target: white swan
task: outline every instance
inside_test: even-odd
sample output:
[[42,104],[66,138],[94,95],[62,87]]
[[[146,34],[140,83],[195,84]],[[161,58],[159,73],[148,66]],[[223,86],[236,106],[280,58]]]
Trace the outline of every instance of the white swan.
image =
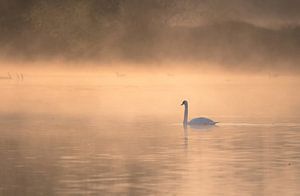
[[185,106],[184,115],[184,119],[183,123],[184,127],[187,127],[187,125],[194,126],[210,126],[214,125],[219,122],[216,122],[210,119],[201,117],[199,118],[195,118],[188,122],[188,102],[185,100],[180,104]]

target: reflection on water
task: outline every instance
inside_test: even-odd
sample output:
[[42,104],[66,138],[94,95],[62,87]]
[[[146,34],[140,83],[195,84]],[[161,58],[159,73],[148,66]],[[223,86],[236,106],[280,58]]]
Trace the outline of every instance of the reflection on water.
[[186,194],[196,195],[203,194],[221,195],[225,193],[232,195],[288,195],[299,194],[300,172],[300,141],[299,126],[288,127],[242,126],[221,126],[205,131],[188,129],[185,135],[182,126],[176,126],[162,123],[152,124],[149,120],[135,124],[125,123],[120,126],[102,126],[101,121],[85,123],[79,119],[47,116],[33,117],[31,121],[24,122],[21,117],[18,121],[2,115],[1,126],[0,154],[2,158],[0,173],[1,189],[1,195],[10,195],[55,194],[62,195],[83,194],[114,194],[125,193],[130,195],[157,194],[181,195]]
[[[189,128],[184,130],[181,123],[181,107],[173,109],[179,110],[178,117],[167,117],[152,115],[141,115],[136,113],[135,117],[123,115],[113,118],[99,105],[90,106],[88,102],[80,104],[85,106],[81,113],[74,110],[69,113],[63,108],[54,107],[55,98],[67,102],[62,96],[64,92],[77,94],[80,98],[84,98],[96,96],[101,97],[103,89],[88,87],[83,91],[71,89],[56,89],[44,92],[42,87],[30,87],[36,92],[45,93],[43,99],[30,97],[16,89],[8,90],[16,95],[14,102],[18,99],[25,102],[18,107],[10,110],[5,107],[1,108],[0,121],[1,132],[0,145],[0,195],[103,195],[108,194],[143,195],[300,195],[300,124],[294,119],[287,118],[275,123],[272,118],[261,119],[259,123],[251,118],[241,117],[214,116],[221,123],[217,126],[203,130]],[[79,98],[68,100],[75,109],[80,102]],[[13,107],[13,103],[6,99],[5,103]],[[35,104],[39,112],[34,111]],[[116,111],[115,106],[111,105],[112,109]],[[129,107],[133,103],[127,103]]]

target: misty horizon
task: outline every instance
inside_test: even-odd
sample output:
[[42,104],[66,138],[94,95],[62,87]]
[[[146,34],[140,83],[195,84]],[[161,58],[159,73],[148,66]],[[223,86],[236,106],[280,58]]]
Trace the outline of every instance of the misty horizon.
[[38,1],[32,0],[24,2],[15,1],[1,1],[0,6],[0,58],[3,62],[8,61],[22,61],[26,62],[39,61],[49,61],[57,59],[74,62],[96,62],[100,66],[104,66],[108,62],[134,63],[138,66],[147,66],[147,64],[162,64],[166,62],[172,64],[189,63],[200,67],[209,64],[215,64],[219,67],[227,69],[254,70],[275,70],[298,71],[300,59],[298,52],[300,48],[300,16],[299,11],[300,3],[296,1],[268,1],[260,2],[255,0],[246,2],[240,1],[229,1],[225,3],[220,1],[167,1],[163,0],[147,1],[108,0],[100,1]]

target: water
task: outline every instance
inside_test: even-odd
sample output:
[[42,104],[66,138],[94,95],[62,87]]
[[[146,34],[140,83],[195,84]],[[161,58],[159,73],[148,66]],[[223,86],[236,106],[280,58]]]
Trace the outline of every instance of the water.
[[[210,113],[210,107],[205,108],[191,102],[191,115],[196,117],[197,107],[214,119],[221,122],[218,126],[207,129],[189,129],[185,133],[181,124],[183,111],[179,106],[181,99],[175,87],[139,86],[76,85],[39,84],[25,83],[2,83],[1,88],[3,94],[0,118],[1,135],[0,142],[0,195],[300,195],[300,123],[296,115],[283,118],[271,114],[267,117],[246,115],[226,115],[226,111]],[[224,86],[218,86],[220,95],[225,96]],[[207,93],[211,95],[216,91],[212,90]]]

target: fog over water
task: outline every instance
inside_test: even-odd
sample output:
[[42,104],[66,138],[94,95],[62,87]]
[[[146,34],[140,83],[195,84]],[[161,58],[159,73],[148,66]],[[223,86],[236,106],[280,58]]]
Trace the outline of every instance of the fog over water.
[[[1,80],[3,89],[2,98],[9,102],[1,106],[5,111],[12,111],[21,109],[42,112],[50,107],[55,112],[81,113],[83,109],[90,113],[99,112],[111,115],[124,115],[128,117],[128,113],[135,115],[140,114],[160,116],[166,115],[173,117],[177,115],[176,122],[181,118],[181,108],[177,106],[182,99],[190,99],[193,107],[198,108],[199,112],[203,114],[249,116],[282,118],[287,117],[300,117],[298,96],[299,78],[295,75],[264,73],[247,74],[239,73],[230,73],[222,71],[204,71],[196,68],[194,72],[178,69],[160,68],[136,69],[135,67],[95,68],[94,67],[73,69],[67,68],[27,68],[3,69],[2,74],[11,71],[12,79],[8,80]],[[85,94],[91,88],[98,88],[102,91],[99,95],[97,91],[92,94]],[[37,99],[36,106],[32,107],[33,101]],[[16,78],[22,73],[23,79]],[[45,88],[40,93],[39,88]]]

